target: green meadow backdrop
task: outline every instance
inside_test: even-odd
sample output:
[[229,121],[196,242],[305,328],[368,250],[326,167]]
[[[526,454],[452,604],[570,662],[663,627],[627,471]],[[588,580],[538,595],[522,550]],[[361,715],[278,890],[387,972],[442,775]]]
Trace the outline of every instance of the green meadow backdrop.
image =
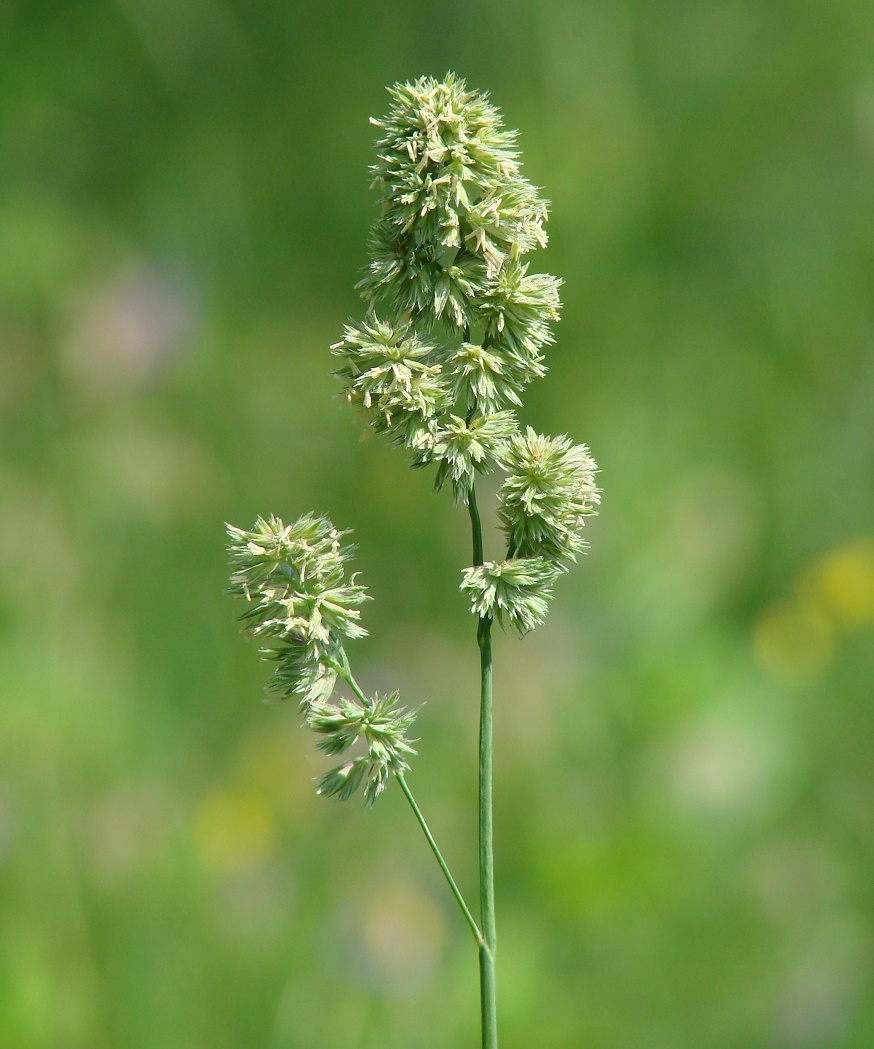
[[358,3],[267,0],[7,0],[0,8],[0,1044],[11,1049],[438,1049],[478,1045],[477,956],[398,790],[368,811],[315,798],[312,781],[323,768],[292,708],[261,703],[267,670],[239,635],[225,587],[224,522],[318,511],[355,530],[372,637],[353,646],[360,680],[423,707],[411,783],[462,885],[475,897],[477,650],[458,579],[470,556],[465,516],[380,441],[360,442],[360,426],[338,400],[328,347],[363,309],[355,293],[374,205],[366,168],[388,83],[453,70],[490,95],[521,134],[525,172],[552,200],[551,245],[533,264],[563,278],[564,310],[546,379],[531,387],[523,421],[588,443],[602,468],[603,511],[586,526],[592,551],[560,585],[547,624],[527,640],[496,640],[496,827],[501,1045],[509,1049],[864,1049],[874,1042],[874,12],[856,0],[624,0],[530,0]]

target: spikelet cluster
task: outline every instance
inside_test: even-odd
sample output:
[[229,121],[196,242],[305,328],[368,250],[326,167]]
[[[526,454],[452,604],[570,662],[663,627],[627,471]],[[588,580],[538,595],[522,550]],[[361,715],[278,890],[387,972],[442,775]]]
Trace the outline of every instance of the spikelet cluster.
[[450,479],[456,503],[465,501],[477,474],[489,472],[504,453],[506,442],[516,430],[516,421],[512,411],[500,411],[489,414],[470,414],[467,419],[454,415],[445,418],[415,451],[412,466],[426,466],[436,462],[435,489],[439,490]]
[[485,95],[468,90],[463,81],[450,74],[441,83],[429,77],[391,88],[392,107],[385,119],[372,121],[382,132],[376,144],[378,159],[372,169],[374,185],[380,190],[381,215],[371,233],[371,265],[361,285],[367,299],[387,301],[394,314],[422,315],[427,323],[446,319],[459,328],[470,325],[478,316],[486,292],[507,263],[546,243],[547,205],[536,188],[522,176],[516,148],[517,132],[504,128],[501,116]]
[[582,532],[585,517],[594,513],[600,499],[595,483],[596,465],[585,445],[574,445],[567,436],[547,437],[527,427],[524,433],[515,434],[504,448],[502,464],[507,473],[499,494],[499,516],[510,548],[519,557],[543,556],[560,564],[574,557],[584,546]]
[[384,790],[391,774],[408,770],[407,757],[416,753],[407,737],[407,733],[415,717],[414,713],[398,706],[398,692],[384,696],[378,695],[363,702],[345,699],[334,705],[316,705],[309,711],[307,725],[320,736],[317,747],[327,754],[336,755],[349,750],[359,739],[363,739],[367,749],[366,754],[350,758],[324,774],[318,781],[318,793],[325,796],[334,796],[347,801],[363,784],[365,804],[369,807]]
[[544,557],[509,558],[501,562],[487,562],[464,570],[461,590],[468,595],[472,613],[481,618],[497,619],[502,626],[509,625],[521,637],[542,623],[547,613],[549,599],[552,595],[552,584],[560,571],[559,567]]
[[515,131],[505,128],[500,114],[485,95],[468,89],[463,81],[450,73],[441,81],[428,77],[392,87],[389,114],[372,122],[379,130],[372,173],[381,208],[370,235],[370,263],[359,286],[369,309],[365,322],[347,325],[343,339],[332,347],[347,402],[362,412],[368,429],[409,450],[412,467],[435,467],[435,489],[450,484],[456,502],[467,502],[477,476],[499,467],[507,474],[500,491],[499,517],[507,540],[506,560],[468,568],[462,583],[473,613],[482,619],[497,619],[522,635],[543,621],[554,580],[583,547],[581,525],[599,502],[594,477],[597,468],[584,445],[519,429],[515,414],[527,384],[545,374],[543,349],[553,342],[552,325],[559,319],[559,279],[529,269],[531,252],[546,245],[547,202],[521,172]]
[[333,755],[343,753],[363,738],[366,751],[325,774],[319,781],[318,793],[348,799],[363,784],[366,804],[371,805],[384,788],[391,773],[406,770],[406,757],[414,752],[406,735],[414,715],[397,706],[397,695],[331,702],[338,677],[349,677],[345,643],[367,635],[360,621],[360,607],[368,598],[365,589],[345,574],[355,548],[342,542],[347,533],[338,531],[326,517],[307,515],[287,526],[278,517],[258,518],[251,532],[227,524],[229,561],[231,569],[229,592],[246,602],[240,620],[247,634],[263,642],[262,657],[275,665],[267,690],[280,699],[297,698],[307,726],[317,733],[319,749]]
[[272,515],[268,520],[259,517],[250,532],[228,525],[228,553],[231,570],[229,592],[246,600],[246,608],[239,618],[246,633],[268,644],[262,654],[276,664],[269,688],[281,700],[295,695],[304,707],[316,700],[330,696],[336,677],[334,667],[346,640],[367,636],[360,622],[360,607],[368,598],[364,588],[345,576],[354,548],[341,542],[346,534],[337,530],[327,518],[307,514],[288,526]]
[[373,315],[359,326],[346,326],[343,341],[331,347],[343,357],[343,365],[334,372],[343,381],[345,399],[352,406],[362,409],[371,432],[387,435],[396,444],[417,450],[435,430],[437,421],[451,406],[449,386],[435,357],[435,347],[419,337],[409,324],[390,325]]

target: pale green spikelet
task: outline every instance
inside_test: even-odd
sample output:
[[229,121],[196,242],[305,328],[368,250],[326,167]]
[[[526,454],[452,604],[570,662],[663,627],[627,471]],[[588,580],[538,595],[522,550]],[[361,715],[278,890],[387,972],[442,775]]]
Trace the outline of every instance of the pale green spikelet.
[[333,768],[319,778],[317,786],[317,794],[324,796],[333,796],[342,801],[349,800],[357,791],[365,777],[370,763],[368,758],[361,757],[347,761],[339,766]]
[[452,377],[452,397],[464,414],[475,411],[485,415],[499,412],[508,402],[520,407],[522,402],[518,395],[518,384],[512,378],[506,362],[492,350],[482,346],[464,342],[447,358],[446,367]]
[[496,562],[489,562],[464,570],[460,589],[468,595],[472,613],[481,619],[497,619],[502,626],[510,625],[521,638],[544,621],[552,593],[551,586],[561,569],[554,563],[543,557],[525,557]]
[[295,696],[304,711],[312,705],[329,700],[334,690],[338,676],[336,668],[341,662],[341,649],[339,645],[322,655],[315,654],[304,639],[287,636],[277,646],[260,649],[262,658],[275,664],[273,673],[266,686],[268,694],[282,700]]
[[416,753],[406,735],[416,715],[397,705],[398,693],[382,696],[378,695],[364,702],[342,699],[336,705],[322,704],[313,706],[307,713],[306,724],[321,737],[316,745],[327,754],[335,755],[344,753],[362,737],[368,749],[367,756],[355,758],[327,771],[318,781],[318,793],[347,800],[364,784],[365,803],[369,808],[384,789],[391,774],[402,773],[408,769],[407,757]]
[[549,274],[529,273],[527,265],[515,260],[507,264],[489,288],[483,305],[482,316],[486,330],[486,340],[490,348],[504,363],[507,381],[518,392],[534,379],[546,374],[542,353],[543,348],[555,341],[549,324],[559,320],[560,299],[557,291],[562,282]]
[[487,473],[501,460],[508,439],[516,432],[517,426],[514,414],[510,411],[502,411],[487,415],[476,415],[467,420],[451,414],[429,440],[423,440],[415,456],[414,465],[438,464],[434,487],[439,490],[448,479],[451,483],[456,503],[466,501],[477,473]]
[[574,445],[567,436],[551,437],[538,434],[529,426],[524,433],[512,436],[504,446],[502,466],[508,473],[499,493],[499,514],[508,542],[508,548],[518,557],[543,556],[559,561],[572,560],[584,544],[581,533],[585,517],[594,513],[600,500],[595,481],[597,466],[585,445]]
[[433,362],[435,347],[424,341],[405,323],[394,327],[373,315],[359,326],[347,325],[343,340],[330,348],[344,363],[333,373],[343,381],[346,402],[364,411],[372,432],[387,434],[395,443],[411,446],[419,432],[433,429],[435,418],[451,405],[448,385],[442,376],[440,365]]
[[364,588],[344,576],[354,548],[340,543],[345,533],[336,530],[327,518],[307,515],[287,526],[279,518],[258,518],[251,532],[227,525],[231,571],[229,593],[243,598],[248,606],[239,618],[248,634],[271,642],[261,655],[277,664],[269,690],[283,698],[295,694],[305,705],[331,693],[336,675],[334,665],[346,640],[367,636],[360,622],[360,607],[368,598]]

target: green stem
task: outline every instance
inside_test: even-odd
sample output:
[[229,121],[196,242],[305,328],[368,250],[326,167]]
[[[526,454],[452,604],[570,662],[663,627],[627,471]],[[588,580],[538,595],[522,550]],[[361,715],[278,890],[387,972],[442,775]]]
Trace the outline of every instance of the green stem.
[[[486,949],[486,942],[461,893],[412,794],[401,771],[396,771],[395,776],[425,836],[469,927],[480,950]],[[370,701],[360,687],[352,674],[344,654],[344,662],[342,666],[335,664],[338,673],[349,685],[357,697],[366,707],[370,707]]]
[[473,566],[483,565],[484,555],[482,528],[481,522],[476,499],[475,489],[472,484],[468,496],[468,507],[471,520],[472,530],[473,554]]
[[458,904],[472,932],[480,950],[486,947],[485,941],[455,881],[408,786],[402,773],[395,772],[399,784],[411,807]]
[[365,707],[369,708],[371,704],[369,699],[360,687],[354,678],[347,664],[345,668],[339,668],[339,674],[349,685],[357,697]]
[[[481,945],[479,950],[482,1031],[482,1049],[497,1049],[497,1019],[495,973],[496,934],[493,855],[492,791],[492,681],[491,617],[483,617],[478,622],[477,639],[480,651],[481,689],[479,753],[479,844],[481,920],[485,943]],[[473,485],[467,498],[472,528],[474,566],[483,564],[483,545],[482,528]]]

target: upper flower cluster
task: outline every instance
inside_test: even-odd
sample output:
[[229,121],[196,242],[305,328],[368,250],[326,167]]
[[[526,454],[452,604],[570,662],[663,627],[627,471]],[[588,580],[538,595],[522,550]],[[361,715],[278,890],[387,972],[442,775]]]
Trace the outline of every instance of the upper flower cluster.
[[543,618],[552,581],[583,546],[580,528],[599,500],[593,477],[597,468],[585,446],[574,446],[569,439],[520,431],[514,414],[527,383],[544,375],[543,348],[553,342],[552,325],[559,317],[558,279],[530,271],[525,256],[546,244],[547,203],[521,173],[516,146],[517,133],[504,127],[499,112],[483,94],[468,90],[464,82],[450,73],[442,82],[429,77],[392,87],[389,115],[373,122],[380,130],[373,176],[380,193],[380,214],[371,231],[371,264],[359,286],[370,308],[365,322],[347,326],[343,339],[332,347],[347,401],[364,413],[369,428],[411,451],[413,466],[435,465],[437,489],[450,480],[456,501],[467,501],[477,475],[501,466],[507,475],[500,492],[499,516],[507,539],[507,560],[471,569],[463,584],[477,616],[498,618],[524,633]]
[[[530,271],[522,256],[546,244],[547,203],[522,175],[515,147],[517,132],[504,129],[500,114],[485,95],[470,90],[451,73],[441,82],[428,77],[390,89],[393,104],[387,117],[372,122],[383,132],[376,143],[378,158],[372,170],[382,209],[371,234],[371,264],[360,286],[370,308],[364,324],[350,324],[332,350],[342,361],[335,374],[343,381],[347,400],[365,413],[369,428],[414,451],[414,465],[436,464],[439,485],[450,475],[457,499],[464,499],[476,473],[489,470],[499,461],[507,426],[492,427],[487,418],[521,405],[521,392],[530,381],[545,374],[542,349],[553,341],[551,326],[559,317],[558,279]],[[460,419],[476,434],[475,440],[460,432]]]
[[446,311],[457,328],[469,325],[478,315],[487,283],[495,279],[508,261],[546,243],[547,205],[534,186],[522,176],[515,147],[517,132],[504,129],[500,114],[484,95],[467,90],[464,82],[450,73],[442,83],[428,77],[390,89],[393,104],[386,118],[371,121],[383,132],[377,143],[378,160],[372,168],[374,183],[381,191],[382,214],[372,231],[372,264],[361,288],[370,299],[385,298],[400,312],[423,313],[430,320],[440,320]]

